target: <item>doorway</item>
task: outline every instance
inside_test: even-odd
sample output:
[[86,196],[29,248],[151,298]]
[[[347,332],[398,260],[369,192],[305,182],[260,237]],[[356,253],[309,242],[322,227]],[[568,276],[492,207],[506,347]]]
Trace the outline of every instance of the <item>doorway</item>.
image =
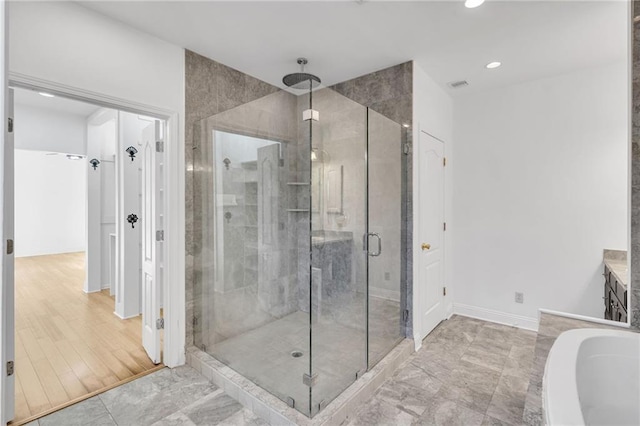
[[[161,368],[161,296],[162,277],[157,273],[161,267],[162,237],[156,234],[157,218],[163,216],[160,206],[163,177],[155,165],[162,162],[163,122],[154,118],[98,106],[34,90],[15,89],[15,160],[14,167],[15,201],[15,425],[24,423]],[[143,276],[143,258],[146,262]]]

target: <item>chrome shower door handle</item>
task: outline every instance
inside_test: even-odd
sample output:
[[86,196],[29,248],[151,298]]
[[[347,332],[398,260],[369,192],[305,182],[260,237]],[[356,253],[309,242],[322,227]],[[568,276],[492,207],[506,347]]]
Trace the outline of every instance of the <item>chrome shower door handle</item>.
[[371,237],[376,237],[378,241],[378,248],[377,252],[373,253],[368,251],[369,256],[374,257],[380,256],[380,255],[382,251],[382,241],[380,235],[377,233],[369,233],[368,236]]

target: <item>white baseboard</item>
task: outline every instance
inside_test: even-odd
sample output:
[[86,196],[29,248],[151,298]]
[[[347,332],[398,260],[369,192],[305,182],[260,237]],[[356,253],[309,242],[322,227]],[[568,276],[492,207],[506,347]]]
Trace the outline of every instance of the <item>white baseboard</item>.
[[534,331],[538,331],[538,319],[493,310],[459,303],[453,303],[453,310],[454,314],[465,316],[478,319],[496,323]]
[[110,283],[102,283],[101,288],[102,290],[109,289],[111,288]]
[[386,289],[374,287],[369,287],[369,292],[370,296],[398,302],[400,301],[400,291]]
[[116,312],[114,310],[113,314],[120,319],[124,320],[137,317],[141,314],[139,314],[133,315],[125,317],[120,315]]

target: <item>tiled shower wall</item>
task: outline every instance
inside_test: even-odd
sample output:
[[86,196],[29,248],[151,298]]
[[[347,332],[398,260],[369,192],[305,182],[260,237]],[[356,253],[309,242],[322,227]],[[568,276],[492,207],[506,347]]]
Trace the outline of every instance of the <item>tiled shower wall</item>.
[[406,323],[405,336],[413,337],[412,322],[412,299],[413,295],[412,254],[412,231],[413,227],[412,208],[412,143],[411,130],[413,111],[413,62],[409,61],[392,67],[381,70],[340,83],[330,87],[335,91],[381,114],[402,125],[404,142],[408,147],[408,154],[403,156],[402,169],[404,178],[401,190],[402,194],[402,238],[401,261],[402,267],[401,282],[407,285],[401,285],[401,295],[402,309],[409,311]]
[[[202,267],[196,260],[202,248],[200,238],[193,238],[202,234],[202,200],[198,195],[203,189],[195,187],[201,179],[193,179],[198,171],[196,159],[199,154],[194,143],[194,124],[200,120],[277,92],[278,88],[207,58],[187,50],[185,56],[185,94],[186,116],[185,157],[187,166],[185,195],[186,217],[186,346],[194,345],[194,329],[193,324],[195,300],[202,291]],[[412,62],[408,62],[334,85],[331,89],[403,125],[412,126]],[[412,228],[411,149],[403,158],[403,172],[407,179],[403,179],[402,194],[402,274],[401,299],[403,308],[409,311],[405,336],[412,336],[411,317],[412,286],[411,261]],[[411,147],[411,128],[403,127],[404,141]]]
[[[632,175],[631,198],[631,236],[630,271],[631,291],[629,303],[629,313],[631,317],[631,325],[636,329],[640,329],[640,22],[632,21],[633,35],[632,41],[633,45],[632,52],[633,65],[632,74],[632,130],[631,171]],[[640,5],[639,1],[633,1],[633,17],[640,15]]]
[[193,326],[195,294],[201,294],[202,268],[193,261],[202,248],[200,239],[193,236],[202,235],[201,197],[196,196],[201,193],[201,188],[195,188],[195,182],[203,180],[194,179],[194,175],[197,171],[193,160],[198,154],[194,148],[194,125],[197,121],[252,101],[278,91],[276,87],[190,51],[186,49],[185,58],[185,108],[186,112],[185,133],[185,153],[186,169],[185,192],[186,239],[185,243],[186,251],[186,345],[191,346],[194,342],[194,331]]

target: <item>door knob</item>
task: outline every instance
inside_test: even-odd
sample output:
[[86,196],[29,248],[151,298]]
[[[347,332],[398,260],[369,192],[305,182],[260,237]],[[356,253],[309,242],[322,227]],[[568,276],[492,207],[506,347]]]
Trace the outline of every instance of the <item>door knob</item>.
[[431,245],[426,243],[423,243],[421,246],[421,247],[423,251],[425,250],[429,250],[431,247]]

